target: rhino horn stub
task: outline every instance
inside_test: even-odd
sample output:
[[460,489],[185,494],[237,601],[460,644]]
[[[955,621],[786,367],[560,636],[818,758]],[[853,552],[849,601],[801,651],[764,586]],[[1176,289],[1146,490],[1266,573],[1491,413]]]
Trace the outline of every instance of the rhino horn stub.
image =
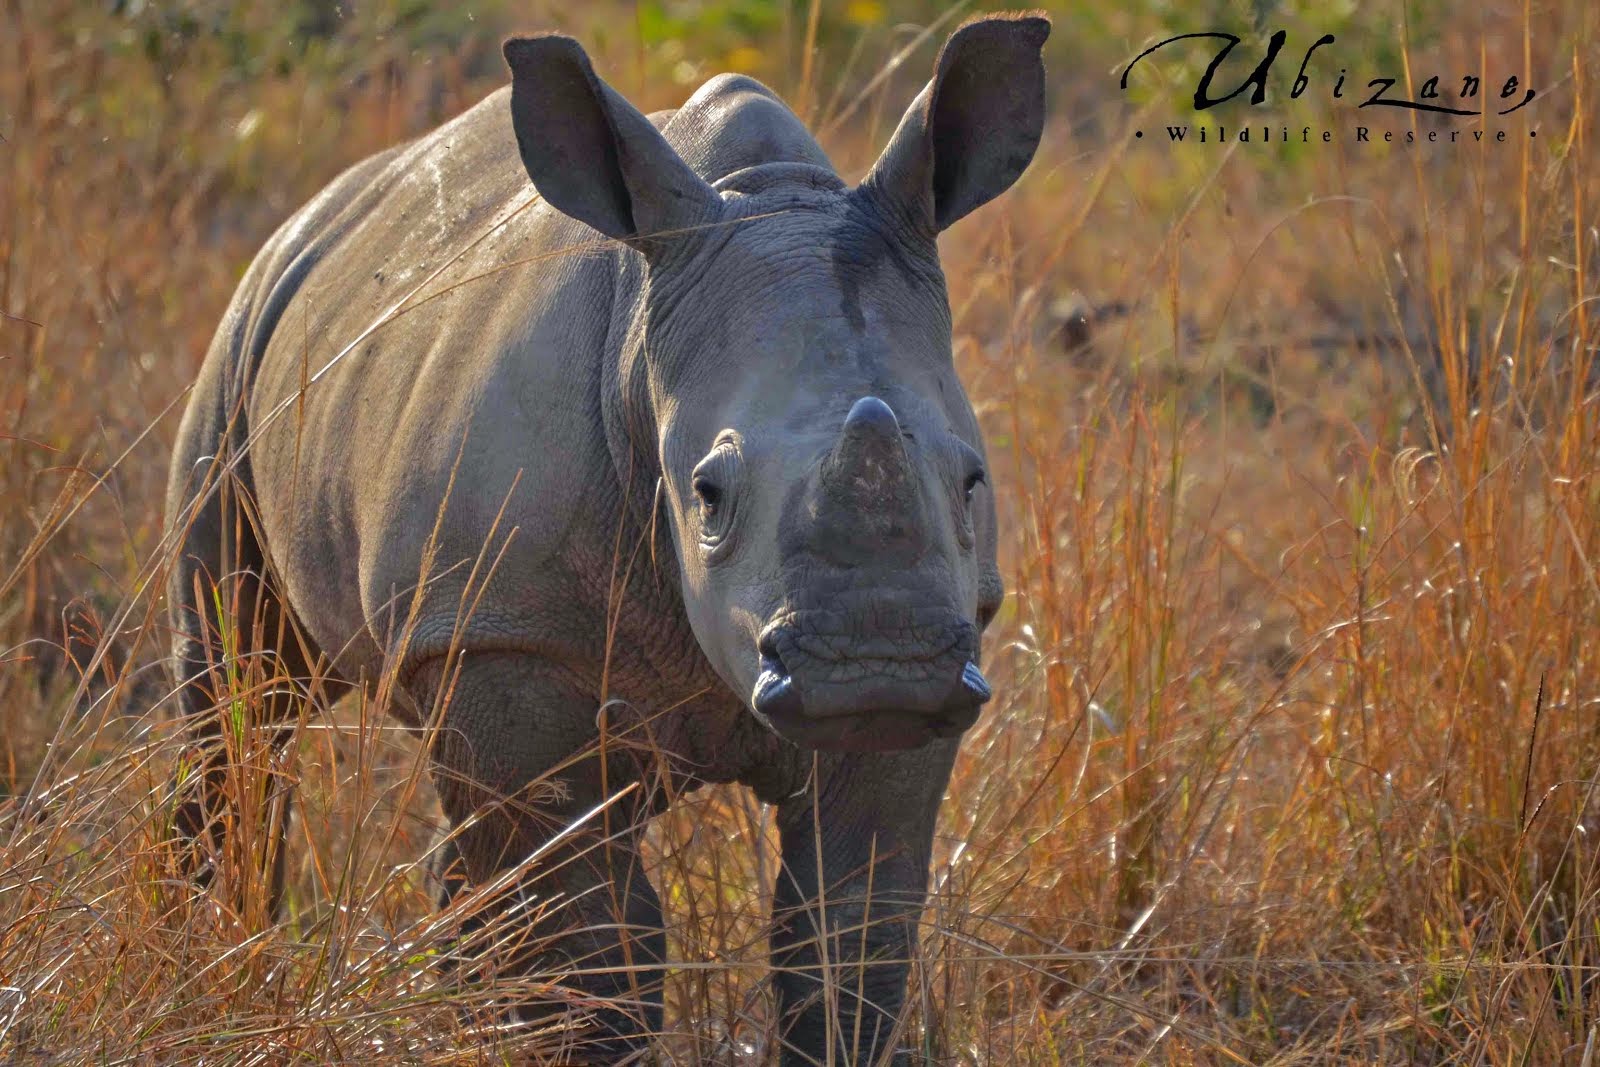
[[898,442],[900,433],[899,423],[893,411],[886,402],[874,396],[864,396],[854,403],[846,417],[842,431],[845,438],[866,439]]
[[845,419],[831,458],[829,474],[848,491],[880,493],[907,479],[911,474],[899,423],[889,404],[874,396],[864,396],[854,403]]
[[875,396],[864,396],[854,402],[821,466],[817,487],[816,520],[811,532],[814,551],[842,565],[856,566],[893,559],[897,565],[909,565],[925,550],[928,539],[919,498],[918,476],[899,421],[887,402]]

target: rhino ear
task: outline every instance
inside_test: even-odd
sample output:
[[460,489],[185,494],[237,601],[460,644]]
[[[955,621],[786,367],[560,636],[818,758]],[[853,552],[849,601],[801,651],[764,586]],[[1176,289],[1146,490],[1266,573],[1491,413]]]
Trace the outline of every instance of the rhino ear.
[[1044,70],[1040,51],[1051,30],[1049,19],[1036,13],[975,18],[954,31],[938,57],[934,77],[907,111],[890,142],[862,184],[862,189],[895,205],[899,211],[939,232],[1009,188],[1029,165],[1041,137],[1045,110]]
[[584,49],[571,38],[555,34],[506,40],[503,51],[512,74],[511,119],[524,166],[539,194],[555,208],[605,234],[648,252],[660,243],[653,238],[710,221],[721,207],[721,199],[684,161],[647,118],[596,76]]

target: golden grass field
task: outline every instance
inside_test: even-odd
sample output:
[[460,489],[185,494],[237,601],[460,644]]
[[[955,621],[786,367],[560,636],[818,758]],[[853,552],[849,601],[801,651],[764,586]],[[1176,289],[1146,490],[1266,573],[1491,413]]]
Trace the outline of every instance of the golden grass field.
[[[1038,157],[1018,188],[944,237],[960,367],[987,433],[1009,595],[986,648],[997,697],[969,737],[944,806],[905,1041],[933,1064],[1600,1064],[1600,373],[1597,21],[1590,1],[1128,3],[1052,5],[1051,120]],[[295,782],[287,908],[274,920],[248,863],[223,869],[242,906],[188,887],[164,838],[180,751],[168,670],[161,512],[168,456],[187,389],[235,283],[271,229],[349,162],[436,125],[505,81],[497,43],[511,31],[563,27],[590,45],[600,71],[643,107],[672,106],[721,68],[755,72],[810,118],[847,179],[863,173],[962,10],[923,0],[562,5],[491,0],[463,14],[400,0],[246,6],[0,0],[0,879],[0,1064],[492,1063],[550,1059],[561,1035],[495,1034],[491,989],[449,986],[434,967],[463,914],[434,915],[426,859],[440,825],[419,746],[355,698],[305,723],[281,765],[258,754],[239,780]],[[672,946],[662,1063],[761,1063],[773,1041],[762,938],[776,855],[766,811],[738,789],[689,796],[650,832]],[[1195,115],[1189,98],[1210,50],[1171,48],[1140,64],[1126,94],[1117,78],[1142,48],[1178,33],[1231,28],[1253,57],[1276,27],[1290,31],[1265,104]],[[1507,118],[1441,120],[1331,97],[1337,66],[1356,84],[1389,74],[1403,89],[1479,71],[1489,92],[1514,73],[1540,97]],[[1171,122],[1335,130],[1331,144],[1170,144]],[[1355,143],[1358,122],[1379,130],[1486,129],[1482,142]],[[1306,45],[1335,32],[1300,100],[1287,95]],[[243,702],[270,682],[258,664],[237,690]],[[1239,56],[1218,77],[1235,85],[1254,62]]]

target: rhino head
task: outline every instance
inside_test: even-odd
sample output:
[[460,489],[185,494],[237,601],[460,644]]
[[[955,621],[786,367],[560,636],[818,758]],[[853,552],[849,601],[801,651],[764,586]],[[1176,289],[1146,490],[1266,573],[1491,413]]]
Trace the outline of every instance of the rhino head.
[[[951,314],[936,244],[938,233],[1008,188],[1029,164],[1041,135],[1044,107],[1042,48],[1050,23],[1027,16],[981,19],[957,29],[869,175],[853,188],[840,181],[792,113],[748,78],[695,121],[721,109],[723,122],[683,131],[683,112],[663,133],[597,77],[576,43],[557,37],[512,40],[505,48],[513,73],[512,119],[528,174],[547,203],[641,253],[642,275],[617,370],[632,445],[658,473],[678,557],[684,606],[698,642],[720,676],[774,731],[803,747],[840,751],[889,751],[957,735],[972,725],[991,692],[979,668],[979,640],[1003,597],[996,561],[996,517],[979,426],[953,366]],[[749,152],[780,155],[728,170],[719,160]]]

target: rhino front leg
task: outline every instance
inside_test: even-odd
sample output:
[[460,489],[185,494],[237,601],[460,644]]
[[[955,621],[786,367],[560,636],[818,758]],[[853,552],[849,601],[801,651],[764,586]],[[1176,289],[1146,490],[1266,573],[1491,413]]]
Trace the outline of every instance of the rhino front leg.
[[924,904],[933,828],[955,756],[956,741],[939,741],[908,752],[816,755],[811,788],[781,804],[778,812],[783,864],[775,890],[773,957],[783,1030],[783,1064],[874,1064],[886,1055],[903,1005],[909,964],[917,948],[917,923]]
[[[435,782],[455,835],[444,847],[449,860],[444,904],[471,886],[484,886],[514,868],[517,876],[487,904],[472,902],[463,918],[463,957],[458,974],[524,976],[561,985],[576,997],[532,999],[512,1009],[521,1021],[542,1025],[571,1010],[586,1015],[558,1057],[562,1063],[616,1063],[645,1047],[662,1025],[661,983],[665,946],[659,899],[644,874],[637,838],[653,806],[653,789],[637,758],[625,749],[612,750],[601,769],[593,701],[562,686],[547,665],[523,656],[468,654],[453,680],[437,667],[423,669],[418,695],[446,686],[450,694],[431,749]],[[620,793],[627,793],[596,816],[595,809]]]

